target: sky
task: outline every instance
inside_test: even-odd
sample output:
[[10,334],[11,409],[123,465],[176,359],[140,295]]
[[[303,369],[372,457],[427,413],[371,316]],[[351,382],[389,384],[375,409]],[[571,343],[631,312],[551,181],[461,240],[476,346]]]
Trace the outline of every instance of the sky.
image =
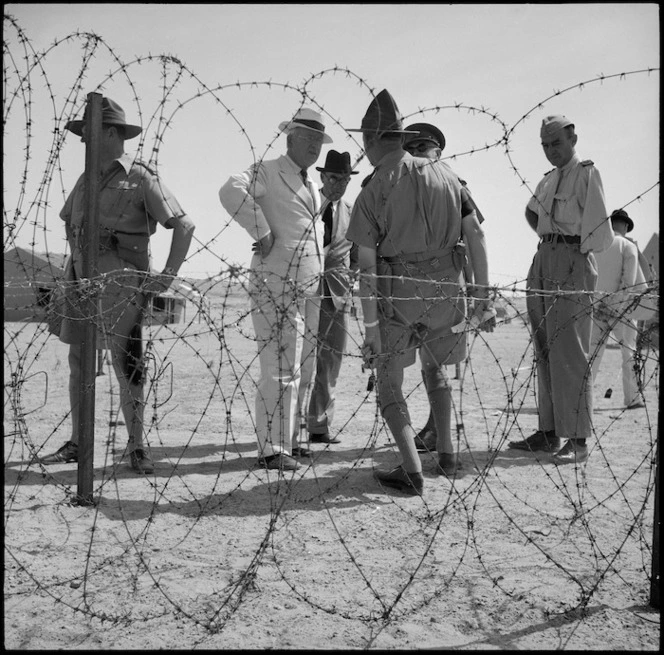
[[[3,6],[21,31],[5,19],[2,32],[5,43],[3,189],[5,249],[17,245],[55,253],[65,251],[64,233],[58,212],[84,166],[85,146],[72,134],[54,141],[68,119],[81,116],[88,92],[107,94],[124,108],[128,122],[143,125],[142,137],[125,142],[125,151],[151,163],[196,224],[195,242],[180,274],[200,278],[218,275],[230,265],[250,266],[252,240],[221,207],[217,192],[230,175],[246,170],[255,160],[283,155],[287,146],[277,127],[302,105],[321,108],[333,143],[324,147],[317,165],[322,167],[328,150],[349,151],[360,175],[353,176],[345,197],[352,203],[371,168],[362,151],[360,134],[345,131],[359,126],[373,94],[387,88],[396,101],[406,122],[434,122],[446,135],[444,158],[467,183],[484,215],[491,284],[521,289],[539,240],[524,219],[524,208],[539,179],[551,168],[542,151],[538,132],[544,116],[563,113],[576,124],[579,156],[593,161],[602,176],[608,211],[624,206],[636,224],[632,236],[642,248],[659,229],[659,5],[652,3],[542,4],[74,4],[10,3]],[[158,271],[166,260],[171,234],[161,228],[152,240],[154,266]]]

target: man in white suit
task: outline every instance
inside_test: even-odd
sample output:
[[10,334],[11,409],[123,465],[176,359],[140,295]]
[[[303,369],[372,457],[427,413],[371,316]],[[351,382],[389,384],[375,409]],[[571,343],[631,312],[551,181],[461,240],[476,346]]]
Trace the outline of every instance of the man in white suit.
[[625,210],[619,209],[611,213],[611,222],[615,235],[613,241],[608,249],[596,255],[598,278],[596,290],[600,296],[594,308],[593,327],[590,352],[593,380],[597,379],[601,362],[608,339],[612,333],[621,348],[622,360],[622,376],[624,403],[627,409],[644,408],[636,358],[637,329],[630,310],[634,308],[634,298],[648,289],[639,262],[638,246],[625,235],[634,228],[634,223]]
[[304,398],[313,378],[319,311],[319,288],[323,262],[323,227],[320,218],[321,201],[318,190],[306,171],[318,159],[323,144],[333,141],[325,132],[322,114],[302,107],[291,120],[282,122],[278,128],[287,135],[287,153],[274,160],[258,162],[243,173],[232,175],[219,191],[220,201],[224,208],[254,239],[249,292],[252,304],[252,319],[257,341],[260,366],[260,376],[255,403],[259,464],[269,469],[294,470],[299,466],[295,458],[310,456],[310,451],[297,445]]
[[357,247],[345,238],[352,207],[348,202],[342,199],[352,175],[358,174],[351,169],[350,154],[329,150],[324,166],[315,168],[321,173],[323,205],[322,210],[325,261],[321,292],[321,304],[319,320],[316,374],[309,405],[308,420],[309,439],[313,443],[339,443],[339,439],[330,433],[335,407],[335,390],[347,341],[348,309],[353,281],[351,271],[358,271]]

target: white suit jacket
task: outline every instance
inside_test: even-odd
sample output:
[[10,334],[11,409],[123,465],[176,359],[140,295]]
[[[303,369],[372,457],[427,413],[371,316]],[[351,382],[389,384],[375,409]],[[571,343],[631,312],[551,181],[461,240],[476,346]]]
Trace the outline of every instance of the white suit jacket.
[[[616,234],[609,248],[601,252],[595,254],[598,272],[596,291],[613,294],[611,304],[614,310],[621,313],[630,305],[632,298],[636,295],[643,294],[647,289],[647,285],[639,263],[638,249],[635,243],[620,234]],[[628,318],[634,318],[631,314]]]
[[263,258],[258,254],[254,255],[251,265],[253,270],[268,272],[284,280],[292,279],[306,293],[316,293],[323,268],[323,227],[320,215],[321,199],[315,184],[310,180],[305,188],[298,166],[286,155],[277,159],[257,163],[243,173],[232,175],[219,191],[220,200],[223,207],[256,241],[272,232],[275,244],[268,256]]

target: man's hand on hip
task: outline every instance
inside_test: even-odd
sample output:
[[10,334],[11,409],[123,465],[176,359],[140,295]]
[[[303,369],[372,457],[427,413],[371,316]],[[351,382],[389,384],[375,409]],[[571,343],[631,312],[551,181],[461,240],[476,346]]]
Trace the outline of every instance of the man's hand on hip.
[[264,258],[268,256],[273,246],[274,242],[274,238],[271,232],[258,241],[253,243],[252,247],[252,251],[259,254]]

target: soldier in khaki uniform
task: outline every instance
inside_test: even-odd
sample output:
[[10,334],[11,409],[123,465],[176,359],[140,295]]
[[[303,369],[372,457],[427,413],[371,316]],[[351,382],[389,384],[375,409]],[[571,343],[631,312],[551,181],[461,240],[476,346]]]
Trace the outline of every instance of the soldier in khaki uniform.
[[[102,115],[99,212],[100,233],[98,269],[103,278],[99,300],[100,314],[97,325],[111,351],[113,367],[120,386],[120,402],[129,436],[128,449],[132,468],[141,473],[152,473],[154,466],[143,440],[144,382],[132,359],[140,349],[140,324],[150,295],[167,290],[187,255],[195,226],[171,193],[151,170],[124,153],[124,140],[136,137],[143,128],[126,123],[124,110],[110,98],[102,98]],[[79,421],[79,388],[81,372],[81,345],[85,315],[82,304],[74,299],[77,289],[81,289],[82,264],[81,229],[86,219],[84,176],[82,175],[67,199],[60,215],[64,222],[71,253],[66,272],[67,283],[74,295],[68,294],[65,314],[59,332],[60,340],[70,345],[69,356],[70,375],[69,388],[72,423],[72,437],[57,451],[40,459],[43,465],[78,461]],[[174,232],[165,269],[159,275],[146,275],[150,265],[149,238],[156,230],[158,223]],[[85,120],[74,120],[65,126],[85,143],[87,138]]]
[[[377,370],[378,399],[382,414],[399,448],[403,463],[390,471],[376,473],[380,483],[410,494],[421,494],[423,490],[422,466],[415,447],[415,434],[402,390],[404,368],[414,363],[419,352],[426,388],[435,419],[440,472],[454,477],[460,466],[444,411],[449,385],[444,366],[462,361],[466,356],[466,335],[451,331],[452,327],[465,320],[465,304],[461,288],[461,272],[466,260],[459,243],[462,233],[472,254],[478,288],[488,289],[488,266],[483,235],[459,179],[444,162],[414,158],[402,148],[405,131],[400,113],[392,96],[384,89],[372,101],[357,131],[362,132],[365,152],[375,170],[355,201],[347,236],[359,246],[360,288],[366,333],[363,348],[366,363]],[[482,299],[475,308],[479,315],[483,315],[488,300]]]
[[[539,429],[525,440],[509,443],[509,448],[556,453],[553,460],[560,464],[586,461],[588,454],[586,440],[592,433],[592,374],[589,366],[592,323],[592,298],[597,282],[597,268],[593,253],[605,250],[612,243],[614,235],[606,208],[601,177],[591,160],[581,161],[575,151],[577,137],[574,124],[563,115],[548,116],[542,121],[540,136],[545,156],[556,167],[539,182],[526,208],[526,219],[541,239],[527,278],[527,309],[533,332],[533,342],[537,366]],[[568,440],[561,450],[561,440]]]
[[[439,160],[446,145],[446,140],[442,131],[432,124],[426,123],[416,123],[405,127],[406,131],[411,131],[416,133],[407,135],[403,146],[405,150],[415,157],[422,157],[435,161]],[[431,410],[425,426],[415,437],[416,450],[426,452],[435,451],[437,447],[437,437],[433,412]],[[468,198],[477,219],[477,225],[481,225],[485,220],[483,215],[475,203],[464,180],[458,179],[468,194]],[[473,292],[471,286],[474,280],[471,261],[468,261],[463,270],[465,284],[468,291]],[[449,417],[445,422],[449,423],[451,419],[452,406],[451,395],[451,389],[449,389],[449,395],[444,404],[445,410]],[[495,323],[495,318],[492,323],[488,321],[483,328],[487,331],[492,331]],[[470,223],[470,218],[465,220]]]

